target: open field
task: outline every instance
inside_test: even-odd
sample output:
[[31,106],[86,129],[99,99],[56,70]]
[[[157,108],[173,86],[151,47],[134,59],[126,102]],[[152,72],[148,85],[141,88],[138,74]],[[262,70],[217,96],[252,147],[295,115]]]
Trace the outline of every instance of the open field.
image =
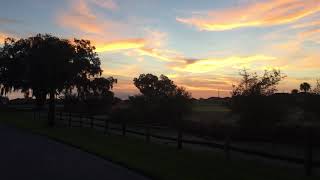
[[282,180],[317,179],[314,177],[307,178],[293,173],[288,169],[275,167],[268,165],[262,164],[258,162],[245,160],[237,161],[239,160],[227,161],[222,153],[206,152],[202,152],[187,150],[178,150],[173,147],[153,143],[147,144],[144,140],[131,137],[125,137],[116,135],[106,136],[99,132],[85,128],[47,128],[44,121],[33,120],[30,113],[2,113],[0,122],[4,124],[13,125],[20,128],[55,139],[108,159],[115,162],[136,170],[156,179],[162,179],[166,180],[177,179],[191,180],[198,179],[243,179],[247,180],[254,179],[261,180],[280,179]]

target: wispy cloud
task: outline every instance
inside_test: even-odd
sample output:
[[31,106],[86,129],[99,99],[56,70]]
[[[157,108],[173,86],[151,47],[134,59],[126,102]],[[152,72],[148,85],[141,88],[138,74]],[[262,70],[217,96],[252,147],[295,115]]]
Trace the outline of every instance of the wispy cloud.
[[118,7],[117,3],[113,0],[88,0],[90,1],[96,5],[106,9],[114,10],[118,9]]
[[91,0],[71,0],[68,8],[64,10],[60,10],[57,15],[56,21],[61,27],[66,28],[70,28],[76,32],[79,32],[87,34],[98,35],[102,36],[107,34],[112,36],[117,29],[121,29],[122,24],[96,15],[98,14],[90,8],[90,4],[94,3],[96,5],[101,6],[105,8],[112,9],[117,7],[116,5],[112,5],[108,8],[108,4],[114,1]]
[[317,20],[310,21],[308,22],[298,23],[291,26],[292,29],[309,28],[308,27],[320,26],[320,21],[319,19]]
[[299,34],[300,37],[305,39],[308,38],[316,36],[319,38],[320,38],[320,27],[315,27],[317,28],[314,28],[304,31],[300,33]]
[[0,25],[5,24],[11,24],[21,22],[18,20],[8,18],[4,18],[0,17]]
[[181,56],[176,52],[172,50],[164,49],[150,48],[144,47],[142,48],[136,49],[135,52],[140,56],[147,56],[155,58],[162,61],[169,62],[179,62],[183,61],[184,63],[184,59],[182,57],[178,57]]
[[176,65],[172,67],[174,70],[179,71],[195,73],[205,73],[228,68],[234,69],[238,69],[251,67],[254,63],[262,63],[266,64],[273,60],[277,59],[274,57],[262,55],[255,55],[251,56],[234,56],[222,58],[215,58],[199,59],[193,62],[194,63]]
[[189,18],[176,18],[177,21],[183,23],[195,26],[201,30],[212,31],[222,31],[245,27],[251,27],[270,26],[284,24],[294,22],[309,15],[313,14],[320,11],[320,0],[269,0],[271,1],[256,2],[248,4],[245,6],[235,7],[226,9],[218,10],[213,10],[205,13],[205,15],[197,14]]
[[73,30],[80,31],[78,30],[88,33],[94,33],[98,34],[103,32],[103,28],[99,22],[98,21],[97,17],[91,11],[84,0],[80,0],[76,1],[72,1],[71,8],[70,10],[63,12],[58,13],[57,21],[60,26],[75,29]]

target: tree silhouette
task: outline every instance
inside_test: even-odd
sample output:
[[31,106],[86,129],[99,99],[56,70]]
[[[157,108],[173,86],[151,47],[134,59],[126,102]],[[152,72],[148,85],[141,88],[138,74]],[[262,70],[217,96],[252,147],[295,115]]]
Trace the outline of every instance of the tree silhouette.
[[241,96],[262,95],[270,95],[277,91],[276,86],[285,76],[282,76],[280,70],[265,71],[263,75],[264,76],[259,77],[256,72],[251,74],[246,70],[244,70],[240,72],[240,76],[242,76],[241,82],[236,86],[233,86],[232,96]]
[[316,85],[315,86],[313,90],[313,94],[314,93],[318,95],[320,95],[320,79],[317,79]]
[[166,97],[170,96],[172,94],[176,91],[177,86],[175,85],[173,81],[172,81],[167,77],[163,75],[160,75],[159,79],[157,76],[150,74],[142,74],[138,77],[140,78],[134,78],[134,85],[138,88],[140,92],[148,98],[152,98],[161,96]]
[[306,93],[310,91],[311,87],[312,86],[308,83],[306,82],[302,82],[304,83],[300,84],[300,90],[305,92]]
[[161,74],[159,78],[157,76],[150,74],[141,74],[138,78],[134,78],[134,82],[135,86],[139,89],[143,96],[135,96],[131,97],[131,102],[136,102],[137,106],[141,106],[143,110],[148,116],[152,116],[154,120],[155,119],[162,119],[162,121],[165,119],[174,119],[176,123],[181,119],[182,115],[190,111],[191,107],[190,108],[191,100],[191,94],[181,87],[177,87],[172,80],[167,77]]
[[[77,86],[79,91],[88,89],[86,82],[90,82],[93,77],[101,76],[102,71],[100,67],[100,59],[95,51],[95,47],[90,44],[90,41],[86,40],[81,40],[75,39],[71,41],[46,34],[38,34],[38,35],[23,39],[16,40],[12,38],[6,38],[3,48],[0,49],[0,73],[1,95],[11,91],[20,90],[24,92],[32,91],[32,96],[36,97],[38,103],[43,103],[49,94],[49,125],[54,125],[55,96],[59,94],[64,90],[70,90]],[[103,91],[103,89],[99,88],[94,91]]]
[[281,75],[280,70],[265,71],[263,75],[259,77],[256,72],[251,74],[244,70],[239,74],[243,77],[240,82],[237,86],[233,86],[232,97],[232,110],[240,114],[240,119],[239,123],[244,126],[260,128],[265,127],[271,127],[280,120],[284,114],[285,108],[286,105],[281,101],[282,100],[273,94],[277,91],[276,85],[285,77]]

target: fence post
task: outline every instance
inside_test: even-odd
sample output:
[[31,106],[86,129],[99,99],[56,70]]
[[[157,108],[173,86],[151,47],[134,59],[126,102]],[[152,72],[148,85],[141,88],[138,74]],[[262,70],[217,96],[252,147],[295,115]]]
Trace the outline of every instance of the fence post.
[[145,135],[146,133],[146,142],[149,143],[150,143],[150,128],[148,124],[146,126],[145,132],[146,130]]
[[59,114],[60,118],[59,117],[61,123],[62,119],[62,114],[61,110]]
[[178,145],[178,149],[182,149],[182,132],[181,128],[179,128],[178,133],[177,141]]
[[41,120],[41,116],[40,111],[42,110],[39,110],[38,113],[38,120]]
[[277,131],[275,126],[273,129],[272,127],[271,141],[271,150],[274,151],[275,149],[276,139],[277,135],[276,137],[277,133],[276,134]]
[[84,126],[83,125],[82,122],[83,124],[82,119],[82,114],[80,112],[79,119],[80,123],[80,127]]
[[177,147],[178,149],[182,149],[182,133],[183,125],[182,118],[182,114],[180,111],[178,114],[177,120],[178,130],[177,145],[178,145]]
[[109,120],[107,117],[105,120],[105,128],[104,126],[105,130],[104,128],[104,134],[109,134]]
[[33,120],[35,120],[35,110],[33,108]]
[[126,134],[126,123],[124,121],[122,124],[122,135],[125,136]]
[[94,121],[93,116],[90,117],[91,123],[90,121],[91,127],[92,129],[93,127],[93,119]]
[[305,155],[305,173],[307,176],[311,176],[312,174],[312,152],[313,154],[312,149],[312,128],[308,128],[306,134],[307,132],[306,137],[307,139],[306,140],[307,144],[306,142]]
[[227,161],[228,160],[230,160],[230,135],[227,135],[225,139],[224,149]]
[[69,112],[68,127],[71,127],[71,112]]

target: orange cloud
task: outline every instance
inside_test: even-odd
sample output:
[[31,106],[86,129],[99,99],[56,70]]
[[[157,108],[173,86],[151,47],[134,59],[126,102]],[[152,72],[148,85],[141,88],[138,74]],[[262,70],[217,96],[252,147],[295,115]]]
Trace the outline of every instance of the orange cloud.
[[157,31],[149,31],[148,29],[147,33],[148,32],[145,38],[141,38],[123,39],[107,42],[101,42],[100,40],[96,41],[93,41],[96,47],[97,52],[103,52],[112,51],[135,49],[135,52],[130,52],[126,53],[127,55],[132,56],[149,56],[166,61],[171,61],[169,56],[172,56],[177,54],[176,52],[162,49],[165,43],[166,35],[165,33]]
[[92,42],[96,47],[97,52],[107,52],[114,51],[125,50],[124,54],[128,56],[134,57],[138,57],[138,60],[142,61],[141,57],[145,56],[152,57],[159,60],[167,62],[185,62],[185,58],[179,53],[175,51],[167,49],[165,47],[167,39],[167,34],[159,31],[152,30],[146,29],[146,35],[144,38],[122,39],[114,41],[108,42],[102,42],[99,40]]
[[320,55],[318,54],[309,54],[307,55],[298,62],[293,65],[290,66],[291,69],[301,70],[312,69],[319,69],[320,71]]
[[238,77],[233,77],[225,76],[221,74],[207,75],[197,75],[194,74],[190,75],[182,75],[174,79],[173,79],[175,83],[186,88],[187,90],[192,92],[192,96],[197,98],[200,97],[206,97],[217,96],[218,94],[221,96],[230,96],[230,92],[232,88],[232,84],[236,84]]
[[118,82],[114,87],[113,90],[114,91],[116,96],[123,98],[127,98],[129,94],[130,95],[136,94],[138,93],[138,89],[134,86],[133,81],[133,77],[137,77],[141,71],[141,70],[138,65],[121,65],[120,67],[114,68],[102,67],[103,71],[103,76],[109,77],[110,76],[117,78]]
[[212,31],[221,31],[245,27],[250,27],[269,26],[282,24],[289,23],[296,21],[302,18],[320,11],[320,0],[271,0],[269,1],[257,2],[244,6],[232,8],[221,10],[216,10],[207,12],[205,16],[201,15],[196,15],[190,18],[176,18],[177,21],[183,23],[195,26],[201,30]]
[[110,42],[102,43],[103,42],[94,43],[96,47],[96,51],[99,52],[103,52],[114,51],[131,49],[135,49],[144,47],[145,43],[145,40],[143,39],[125,39],[123,40],[119,40]]

